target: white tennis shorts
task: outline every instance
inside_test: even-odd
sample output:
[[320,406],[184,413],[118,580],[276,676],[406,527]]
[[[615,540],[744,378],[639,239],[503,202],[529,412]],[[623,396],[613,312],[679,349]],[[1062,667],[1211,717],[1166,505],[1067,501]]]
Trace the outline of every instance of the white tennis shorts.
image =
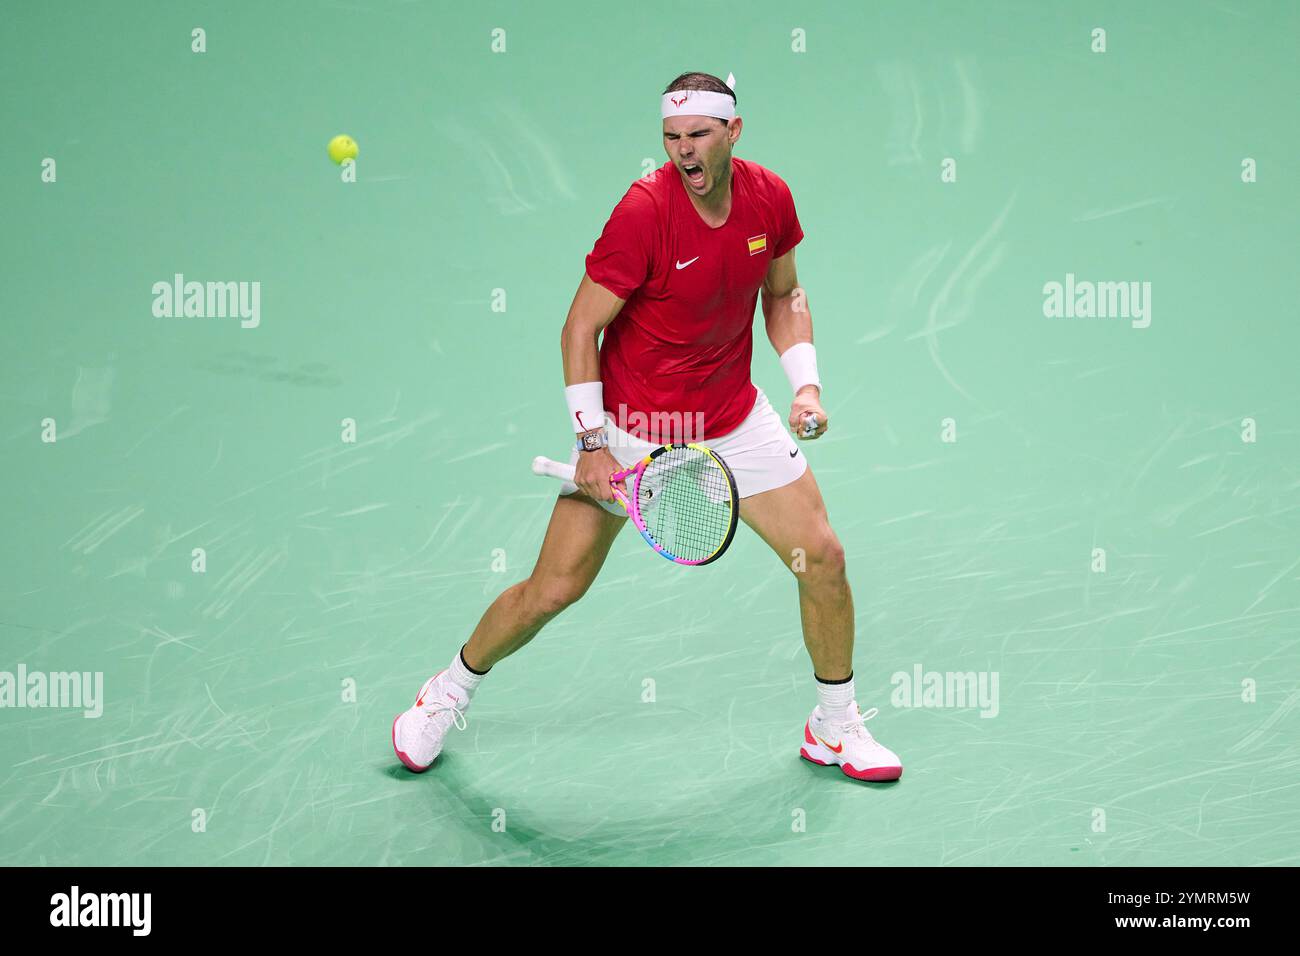
[[[808,467],[807,460],[785,422],[770,404],[763,391],[758,389],[754,406],[740,425],[726,435],[708,438],[700,442],[720,456],[732,472],[741,499],[784,486],[800,478]],[[614,416],[606,411],[610,453],[623,466],[630,467],[659,446],[635,437],[616,426]],[[609,511],[620,516],[627,514],[617,502],[600,502]],[[577,486],[567,480],[561,484],[560,495],[569,495],[577,491]],[[573,450],[569,463],[576,465],[581,452]]]

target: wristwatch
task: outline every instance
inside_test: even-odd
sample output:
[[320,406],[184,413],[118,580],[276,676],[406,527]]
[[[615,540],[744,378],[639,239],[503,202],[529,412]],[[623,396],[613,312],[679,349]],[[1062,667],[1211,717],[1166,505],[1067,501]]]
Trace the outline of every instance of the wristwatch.
[[576,450],[589,452],[608,447],[608,437],[603,428],[583,433],[577,437]]

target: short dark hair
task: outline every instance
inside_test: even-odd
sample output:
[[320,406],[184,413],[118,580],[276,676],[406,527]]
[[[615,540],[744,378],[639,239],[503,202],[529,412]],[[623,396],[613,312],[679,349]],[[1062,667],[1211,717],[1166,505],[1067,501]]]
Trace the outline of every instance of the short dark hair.
[[[686,90],[709,91],[729,95],[735,104],[736,98],[734,91],[721,79],[711,74],[696,71],[692,71],[681,74],[670,82],[663,91],[664,94]],[[727,125],[728,121],[718,118],[723,125]]]

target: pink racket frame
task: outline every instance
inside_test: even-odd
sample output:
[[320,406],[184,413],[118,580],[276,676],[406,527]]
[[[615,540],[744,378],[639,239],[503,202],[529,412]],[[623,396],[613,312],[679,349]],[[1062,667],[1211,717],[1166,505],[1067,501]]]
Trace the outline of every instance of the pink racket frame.
[[[662,445],[632,467],[616,473],[610,477],[614,496],[625,510],[640,534],[656,553],[674,563],[686,566],[702,566],[714,561],[724,553],[731,543],[736,527],[738,515],[734,512],[738,504],[735,483],[729,468],[721,458],[704,446],[692,443]],[[724,541],[714,553],[706,558],[691,560],[675,556],[665,550],[650,536],[639,509],[639,488],[644,471],[654,458],[675,448],[692,448],[708,455],[721,467],[731,488],[731,504],[732,512],[730,526]],[[630,498],[619,489],[616,483],[629,478],[633,478]]]

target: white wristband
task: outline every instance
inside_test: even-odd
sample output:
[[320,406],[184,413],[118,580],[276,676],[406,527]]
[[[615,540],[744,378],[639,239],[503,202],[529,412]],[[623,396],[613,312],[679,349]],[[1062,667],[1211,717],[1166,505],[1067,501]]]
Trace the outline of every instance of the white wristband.
[[603,427],[605,423],[602,382],[596,381],[566,386],[565,395],[569,411],[570,423],[576,434]]
[[780,355],[780,362],[793,390],[796,394],[804,385],[816,385],[820,393],[821,387],[817,369],[815,349],[811,342],[799,342]]

